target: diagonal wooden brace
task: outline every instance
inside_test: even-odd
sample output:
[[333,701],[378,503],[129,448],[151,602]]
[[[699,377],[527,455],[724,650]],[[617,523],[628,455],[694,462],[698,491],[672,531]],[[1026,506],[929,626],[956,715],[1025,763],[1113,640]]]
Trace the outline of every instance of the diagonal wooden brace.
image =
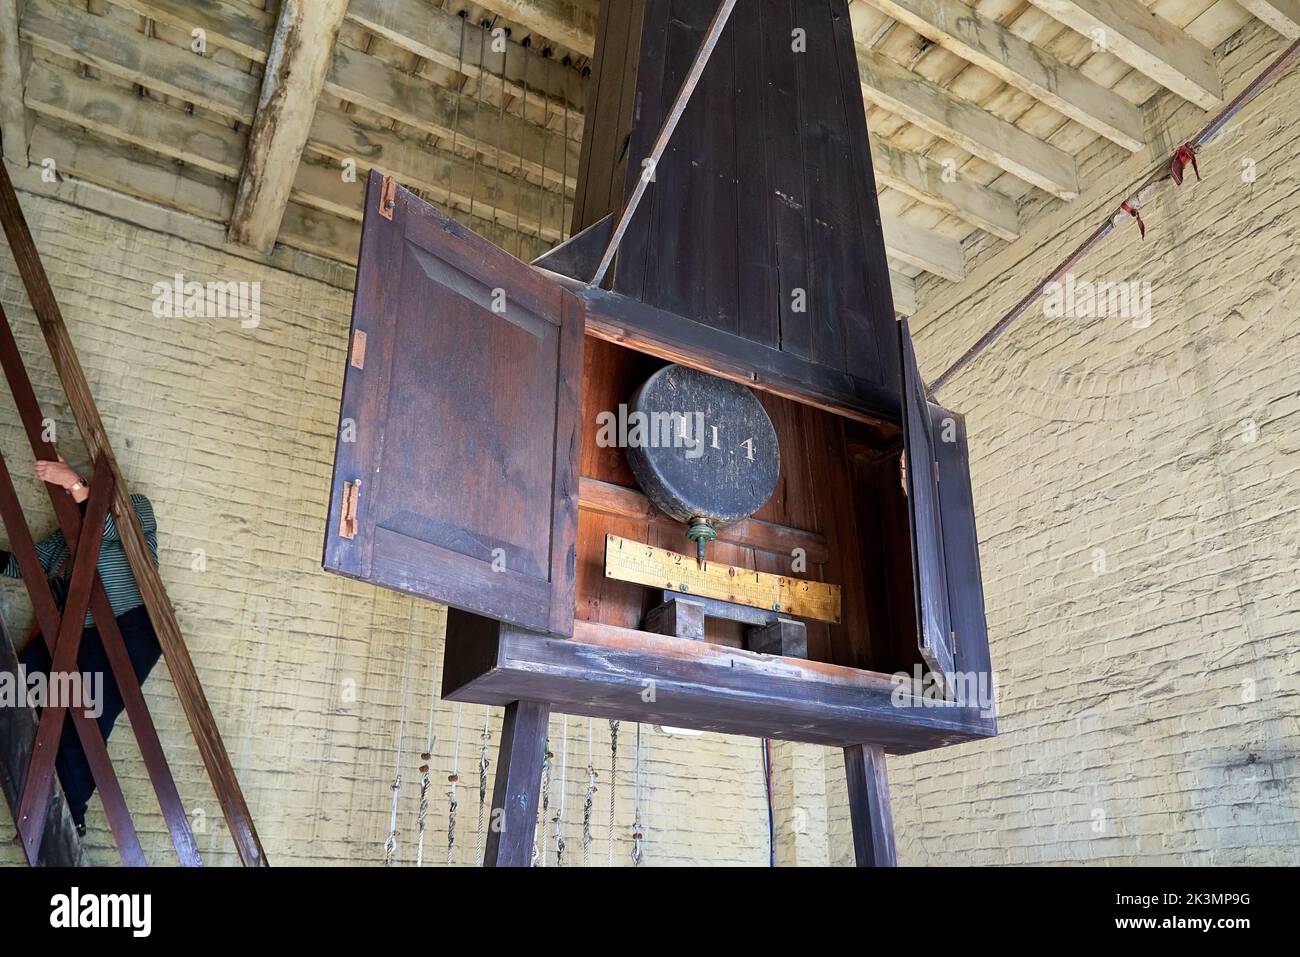
[[[53,658],[61,625],[61,616],[51,593],[31,535],[24,518],[4,459],[0,455],[0,515],[9,537],[11,548],[17,560],[35,612],[38,628]],[[108,820],[123,863],[129,866],[139,866],[145,863],[143,853],[97,723],[79,710],[72,709],[73,721],[103,802]],[[38,837],[34,849],[23,843],[30,864],[35,862],[39,843]]]
[[[132,663],[123,641],[107,595],[97,575],[91,591],[90,609],[102,641],[132,729],[181,864],[199,867],[202,863],[191,827]],[[57,450],[46,440],[43,416],[2,307],[0,307],[0,361],[34,453],[38,459],[53,460]],[[79,540],[82,522],[79,510],[62,489],[46,485],[65,540],[74,545]]]

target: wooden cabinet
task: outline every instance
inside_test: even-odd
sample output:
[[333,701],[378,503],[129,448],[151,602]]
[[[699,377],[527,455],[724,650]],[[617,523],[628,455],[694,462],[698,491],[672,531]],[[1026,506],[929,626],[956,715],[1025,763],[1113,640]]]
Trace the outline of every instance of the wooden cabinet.
[[[642,631],[643,615],[663,597],[653,589],[604,576],[604,537],[609,534],[685,552],[684,527],[658,512],[638,490],[621,450],[596,444],[597,415],[617,408],[665,359],[583,334],[587,302],[563,282],[519,262],[399,187],[387,190],[377,173],[370,182],[324,556],[326,569],[448,604],[472,617],[454,615],[448,654],[510,637],[514,665],[493,662],[481,647],[470,656],[483,667],[478,675],[448,666],[464,683],[446,690],[472,701],[487,670],[531,669],[532,691],[582,712],[636,718],[643,710],[638,696],[602,692],[600,679],[573,688],[557,662],[520,664],[525,635],[575,637],[599,647],[618,647],[623,675],[655,674],[671,640]],[[796,669],[811,697],[794,711],[777,707],[760,712],[766,736],[825,741],[827,729],[808,727],[807,710],[835,683],[860,672],[879,682],[919,668],[947,678],[941,685],[954,707],[941,715],[898,708],[891,726],[915,724],[914,733],[888,732],[890,746],[909,751],[988,733],[992,724],[950,679],[956,668],[989,670],[963,419],[927,402],[905,322],[895,325],[901,378],[900,419],[848,417],[776,392],[756,391],[777,431],[782,463],[776,493],[753,518],[725,529],[710,549],[712,561],[840,585],[844,608],[839,623],[808,621],[808,661],[753,655],[754,680]],[[755,733],[754,716],[733,722],[723,702],[736,690],[717,689],[717,701],[669,715],[673,723]],[[706,641],[742,655],[742,625],[709,618]],[[862,700],[862,729],[874,728],[880,714],[870,696]],[[535,642],[537,654],[583,654],[576,644],[556,646]],[[853,721],[842,717],[831,734],[844,734]],[[495,631],[470,622],[485,619],[499,624]]]

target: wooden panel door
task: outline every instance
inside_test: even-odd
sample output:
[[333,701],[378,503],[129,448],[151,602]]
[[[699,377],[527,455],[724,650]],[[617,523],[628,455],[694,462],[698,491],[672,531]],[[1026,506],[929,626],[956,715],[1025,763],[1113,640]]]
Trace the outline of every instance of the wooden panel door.
[[939,498],[950,623],[953,636],[955,667],[965,675],[979,675],[983,685],[978,692],[990,695],[992,674],[969,464],[969,450],[965,417],[930,403],[932,431],[936,438],[937,459],[940,477]]
[[936,444],[924,383],[920,375],[907,322],[903,319],[899,324],[902,382],[904,453],[909,519],[912,542],[913,576],[918,628],[918,641],[922,657],[936,675],[947,676],[953,672],[954,663],[939,494],[940,477]]
[[577,515],[577,464],[583,321],[580,303],[555,283],[374,172],[369,180],[323,565],[330,570],[539,631],[568,636],[572,633]]

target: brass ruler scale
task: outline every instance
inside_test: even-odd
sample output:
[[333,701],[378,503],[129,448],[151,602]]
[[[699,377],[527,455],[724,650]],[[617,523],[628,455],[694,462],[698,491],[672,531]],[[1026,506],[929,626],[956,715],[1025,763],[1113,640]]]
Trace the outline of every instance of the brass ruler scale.
[[605,577],[680,593],[714,599],[799,617],[838,623],[841,615],[841,589],[837,585],[783,576],[707,561],[699,563],[695,558],[614,535],[606,534]]

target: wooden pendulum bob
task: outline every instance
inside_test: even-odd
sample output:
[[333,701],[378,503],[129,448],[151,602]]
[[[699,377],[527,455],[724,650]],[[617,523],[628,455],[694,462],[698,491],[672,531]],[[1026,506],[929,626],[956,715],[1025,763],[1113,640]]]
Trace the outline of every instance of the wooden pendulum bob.
[[[703,567],[706,543],[717,538],[717,529],[754,515],[772,495],[780,474],[780,452],[775,428],[762,405],[749,388],[681,365],[669,365],[656,372],[640,387],[631,399],[626,454],[631,471],[649,500],[667,515],[688,526],[685,536],[696,545],[697,562]],[[806,628],[802,622],[727,602],[665,593],[664,602],[645,615],[644,628],[653,632],[698,640],[704,639],[704,617],[718,617],[748,622],[749,649],[777,655],[807,656]]]

